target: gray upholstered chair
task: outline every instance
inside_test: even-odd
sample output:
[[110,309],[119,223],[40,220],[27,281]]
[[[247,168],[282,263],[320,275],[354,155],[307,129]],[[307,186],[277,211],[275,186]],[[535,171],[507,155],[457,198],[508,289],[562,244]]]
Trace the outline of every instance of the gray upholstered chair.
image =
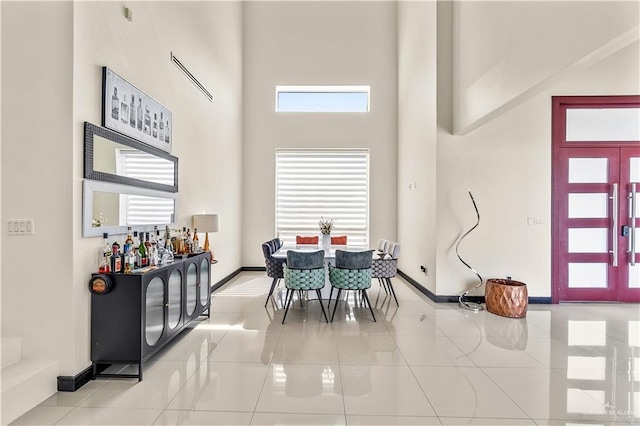
[[383,258],[375,259],[372,262],[372,278],[377,278],[380,282],[384,289],[392,294],[398,307],[399,305],[391,280],[391,278],[395,277],[397,273],[398,256],[400,251],[400,245],[390,241],[388,245],[387,252]]
[[267,276],[273,278],[273,279],[269,293],[265,302],[265,308],[276,286],[280,279],[284,278],[283,265],[283,259],[276,259],[272,255],[282,247],[282,242],[278,237],[262,244],[262,248],[265,260],[265,264]]
[[343,290],[347,291],[352,290],[360,291],[365,301],[369,306],[374,322],[376,321],[375,316],[366,291],[371,285],[372,250],[362,251],[352,251],[336,250],[335,255],[335,267],[329,263],[329,277],[332,287],[330,295],[330,301],[334,288],[338,289],[338,293],[331,320],[333,321],[340,297]]
[[327,323],[329,322],[322,302],[321,290],[325,285],[324,250],[308,252],[289,250],[287,253],[287,262],[284,268],[284,281],[287,291],[285,299],[285,311],[282,322],[284,324],[293,296],[296,291],[300,292],[304,291],[315,290],[324,316]]

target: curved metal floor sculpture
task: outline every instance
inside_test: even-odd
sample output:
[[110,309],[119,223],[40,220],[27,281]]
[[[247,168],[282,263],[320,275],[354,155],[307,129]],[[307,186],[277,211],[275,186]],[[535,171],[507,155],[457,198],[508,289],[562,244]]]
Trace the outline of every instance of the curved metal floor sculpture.
[[483,280],[479,273],[466,262],[463,260],[459,254],[459,246],[462,240],[478,226],[480,222],[480,217],[478,209],[476,203],[470,190],[468,190],[469,195],[473,204],[477,217],[477,223],[465,233],[462,236],[458,241],[455,248],[456,254],[459,260],[475,274],[479,278],[479,283],[472,288],[460,294],[458,301],[461,308],[467,309],[475,312],[479,312],[484,309],[482,305],[474,302],[466,301],[465,298],[470,291],[478,288],[483,285]]

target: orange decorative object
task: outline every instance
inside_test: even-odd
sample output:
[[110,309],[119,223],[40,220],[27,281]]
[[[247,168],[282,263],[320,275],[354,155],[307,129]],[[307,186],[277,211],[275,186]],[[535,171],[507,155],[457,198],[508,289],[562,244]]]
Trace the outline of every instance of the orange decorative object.
[[347,245],[347,236],[339,236],[333,237],[332,235],[331,240],[331,244],[334,245]]
[[296,236],[296,244],[315,244],[317,245],[319,241],[319,237],[317,236]]
[[485,296],[486,309],[490,312],[499,315],[512,318],[522,318],[526,316],[528,305],[528,293],[526,284],[521,282],[507,279],[489,279],[486,281]]

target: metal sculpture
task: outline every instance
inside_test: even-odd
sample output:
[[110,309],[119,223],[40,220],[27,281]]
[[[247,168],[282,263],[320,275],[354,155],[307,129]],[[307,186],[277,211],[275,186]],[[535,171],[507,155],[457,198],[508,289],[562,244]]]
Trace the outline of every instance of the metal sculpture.
[[473,204],[477,217],[477,221],[475,225],[462,235],[458,241],[455,248],[456,254],[459,260],[477,276],[480,282],[472,288],[460,294],[458,301],[461,308],[467,309],[478,313],[484,309],[481,304],[465,300],[465,298],[470,291],[477,289],[482,286],[483,280],[481,276],[477,271],[461,258],[459,254],[459,246],[462,240],[478,226],[480,222],[480,215],[476,203],[470,190],[468,190],[469,195]]

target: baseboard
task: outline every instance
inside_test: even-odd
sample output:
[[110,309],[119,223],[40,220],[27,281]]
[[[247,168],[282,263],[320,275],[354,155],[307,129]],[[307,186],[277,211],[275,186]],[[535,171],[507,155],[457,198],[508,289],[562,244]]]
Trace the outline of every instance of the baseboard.
[[[405,273],[398,269],[398,275],[400,276],[412,285],[419,291],[436,303],[457,303],[459,299],[459,295],[436,295]],[[528,297],[528,304],[552,304],[552,297]],[[478,303],[484,303],[485,299],[484,295],[480,296],[469,296],[465,297],[466,302],[467,301]]]
[[87,383],[93,379],[92,367],[91,366],[74,376],[57,376],[57,390],[63,392],[74,392]]
[[242,271],[265,271],[266,273],[266,267],[246,267],[246,266],[241,268]]
[[211,293],[212,293],[227,283],[239,274],[245,269],[243,268],[239,268],[219,281],[211,287]]

